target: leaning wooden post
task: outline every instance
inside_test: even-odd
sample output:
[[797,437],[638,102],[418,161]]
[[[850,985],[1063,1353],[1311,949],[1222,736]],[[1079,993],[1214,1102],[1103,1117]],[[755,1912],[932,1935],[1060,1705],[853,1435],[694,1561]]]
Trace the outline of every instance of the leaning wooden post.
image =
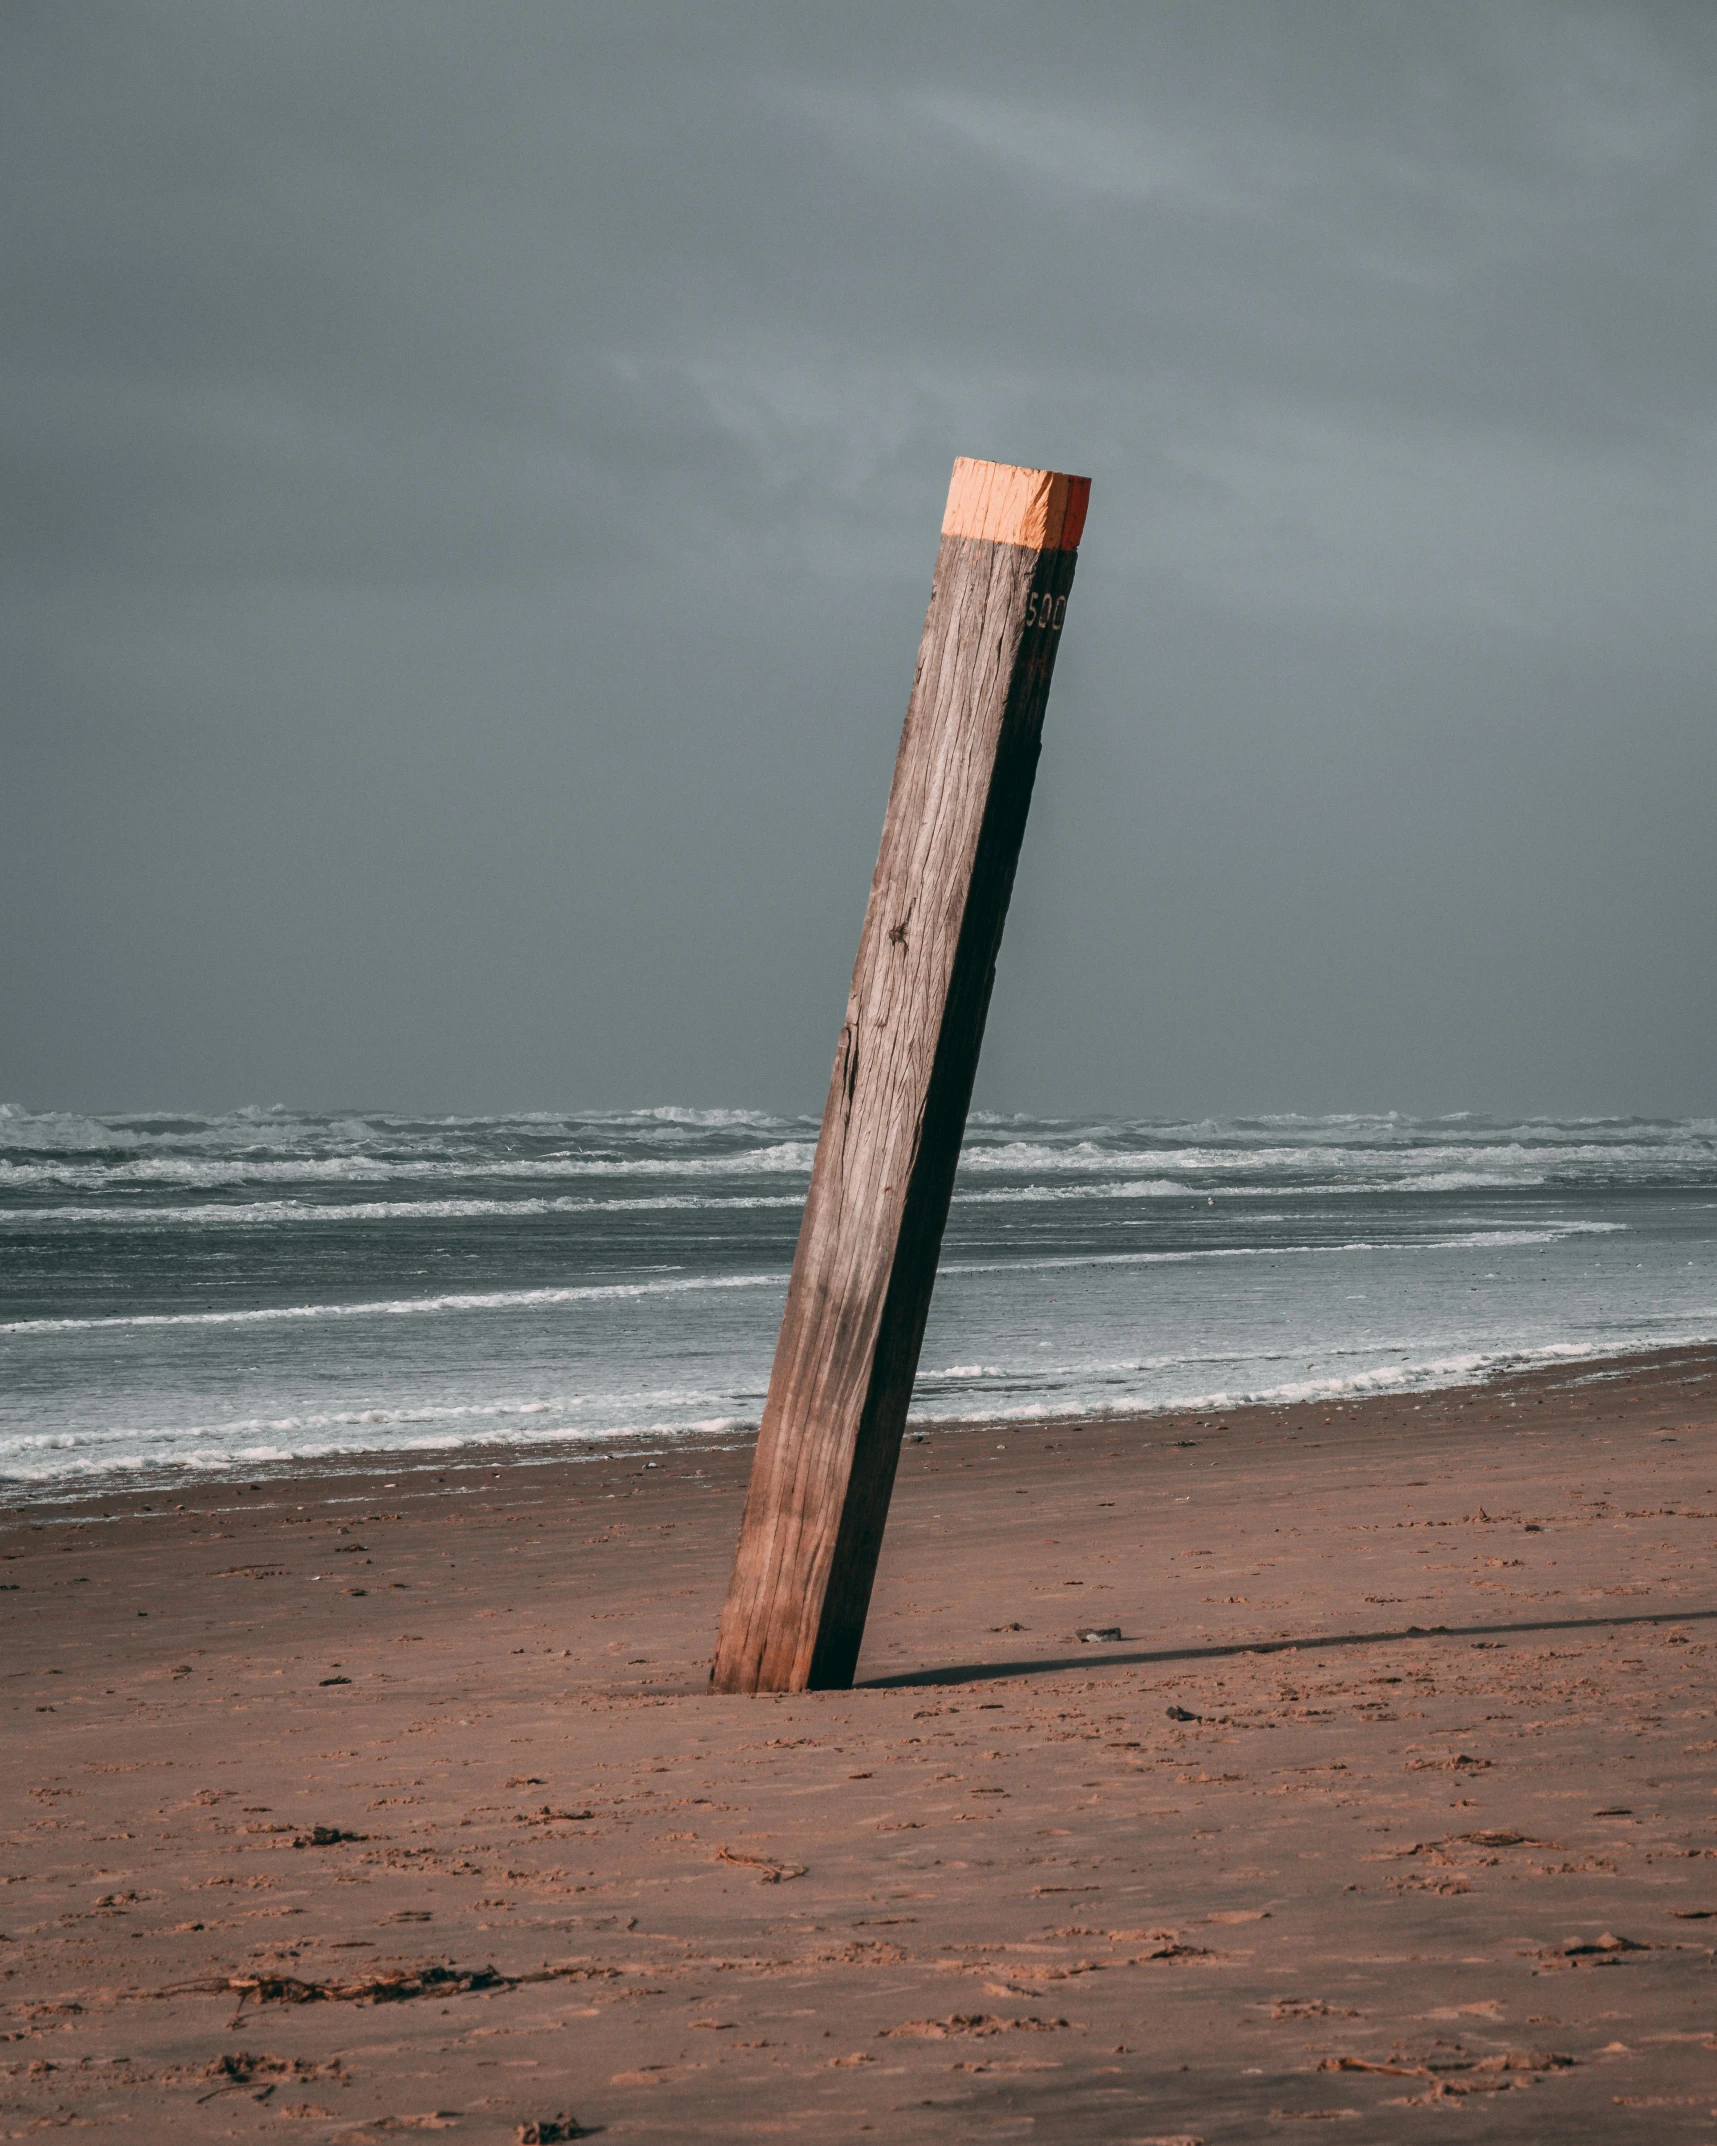
[[931,597],[808,1195],[711,1680],[723,1693],[849,1687],[859,1653],[1040,745],[1042,723],[1089,493],[1089,479],[960,458],[954,466]]

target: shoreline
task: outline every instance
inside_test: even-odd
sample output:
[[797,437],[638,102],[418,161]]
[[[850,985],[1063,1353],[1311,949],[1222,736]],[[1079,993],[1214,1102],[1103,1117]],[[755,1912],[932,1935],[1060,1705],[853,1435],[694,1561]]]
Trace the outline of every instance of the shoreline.
[[[330,1478],[439,1475],[513,1467],[594,1465],[607,1460],[752,1449],[759,1426],[735,1422],[718,1429],[664,1427],[466,1444],[334,1448],[321,1453],[203,1464],[186,1461],[127,1466],[39,1483],[0,1474],[0,1505],[38,1511],[112,1502],[124,1496],[165,1497],[222,1484],[316,1483]],[[909,1418],[906,1437],[1092,1432],[1212,1415],[1281,1414],[1482,1392],[1520,1380],[1582,1371],[1619,1376],[1666,1361],[1717,1356],[1716,1337],[1611,1351],[1569,1343],[1499,1356],[1464,1376],[1437,1383],[1344,1383],[1312,1388],[1295,1398],[1209,1394],[1156,1407]]]
[[620,2140],[895,2137],[916,2146],[1014,2131],[1071,2146],[1175,2138],[1238,2146],[1289,2122],[1336,2120],[1355,2141],[1442,2140],[1455,2102],[1477,2138],[1570,2137],[1637,2146],[1708,2136],[1717,2089],[1709,1994],[1717,1931],[1712,1755],[1717,1749],[1717,1349],[1556,1368],[1429,1395],[923,1436],[904,1451],[855,1688],[749,1699],[713,1698],[706,1677],[749,1469],[748,1446],[511,1467],[494,1456],[411,1475],[393,1466],[16,1513],[0,1532],[1,1772],[0,2111],[13,2129],[87,2122],[121,2139],[373,2145],[418,2128],[489,2146],[563,2118]]

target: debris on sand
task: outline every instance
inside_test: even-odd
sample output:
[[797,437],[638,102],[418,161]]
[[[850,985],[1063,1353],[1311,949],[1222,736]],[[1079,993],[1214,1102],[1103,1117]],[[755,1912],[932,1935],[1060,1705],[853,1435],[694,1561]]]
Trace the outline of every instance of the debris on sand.
[[1143,1942],[1144,1949],[1129,1956],[1124,1964],[1137,1965],[1149,1962],[1189,1959],[1209,1960],[1216,1956],[1208,1948],[1194,1943],[1182,1941],[1177,1931],[1168,1929],[1123,1930],[1110,1932],[1112,1943]]
[[1315,2068],[1321,2072],[1357,2072],[1389,2076],[1412,2077],[1428,2076],[1427,2067],[1422,2065],[1372,2061],[1349,2055],[1323,2057]]
[[425,1996],[450,1996],[475,1991],[499,1991],[564,1980],[614,1979],[624,1970],[573,1961],[516,1974],[503,1973],[491,1964],[469,1970],[438,1962],[387,1969],[346,1982],[320,1981],[283,1974],[234,1974],[212,1981],[176,1985],[156,1995],[237,1994],[241,2014],[245,2005],[333,2003],[377,2004],[408,2001]]
[[913,2038],[939,2040],[960,2037],[988,2037],[1012,2031],[1055,2031],[1068,2029],[1071,2023],[1064,2018],[1046,2019],[1035,2016],[1008,2018],[982,2013],[968,2015],[954,2014],[943,2018],[910,2021],[893,2028],[879,2030],[879,2038]]
[[255,2087],[260,2083],[271,2089],[280,2083],[331,2080],[345,2084],[344,2066],[338,2056],[324,2066],[305,2059],[241,2051],[224,2053],[209,2062],[202,2076],[217,2083],[197,2098],[200,2105],[226,2093]]
[[286,1975],[234,1975],[208,1988],[237,1993],[241,2010],[248,1999],[258,2004],[304,2004],[322,2002],[380,2003],[404,2001],[430,1994],[459,1994],[468,1991],[510,1986],[512,1980],[490,1965],[468,1971],[438,1964],[390,1970],[342,1983],[317,1981]]
[[1457,2043],[1439,2043],[1420,2059],[1397,2049],[1385,2060],[1370,2060],[1352,2055],[1326,2056],[1315,2067],[1320,2072],[1362,2073],[1403,2078],[1423,2078],[1432,2082],[1428,2092],[1408,2098],[1402,2105],[1414,2105],[1530,2086],[1546,2075],[1573,2068],[1577,2060],[1561,2052],[1510,2050],[1483,2056],[1474,2056]]
[[731,1850],[725,1846],[717,1846],[716,1860],[737,1866],[755,1868],[759,1873],[758,1883],[777,1884],[787,1882],[806,1874],[806,1866],[776,1862],[770,1859]]

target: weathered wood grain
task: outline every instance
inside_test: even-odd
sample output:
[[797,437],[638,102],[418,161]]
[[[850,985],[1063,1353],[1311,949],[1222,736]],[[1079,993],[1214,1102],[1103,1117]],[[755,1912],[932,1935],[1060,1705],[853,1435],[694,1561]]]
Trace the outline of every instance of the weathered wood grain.
[[1040,745],[1042,723],[1089,491],[1087,479],[962,460],[955,465],[929,609],[816,1154],[711,1681],[722,1692],[846,1687],[859,1653]]

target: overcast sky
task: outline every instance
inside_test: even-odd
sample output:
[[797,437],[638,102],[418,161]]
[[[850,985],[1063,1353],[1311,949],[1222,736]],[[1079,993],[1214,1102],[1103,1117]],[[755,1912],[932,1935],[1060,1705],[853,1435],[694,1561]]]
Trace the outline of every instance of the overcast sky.
[[0,15],[0,727],[0,1098],[38,1108],[286,1104],[456,1110],[672,1103],[821,1108],[956,453],[1089,473],[1095,486],[978,1089],[986,1106],[1051,1113],[1717,1111],[1717,602],[1717,6],[1493,0],[1207,0],[1125,5],[329,5],[10,5]]

